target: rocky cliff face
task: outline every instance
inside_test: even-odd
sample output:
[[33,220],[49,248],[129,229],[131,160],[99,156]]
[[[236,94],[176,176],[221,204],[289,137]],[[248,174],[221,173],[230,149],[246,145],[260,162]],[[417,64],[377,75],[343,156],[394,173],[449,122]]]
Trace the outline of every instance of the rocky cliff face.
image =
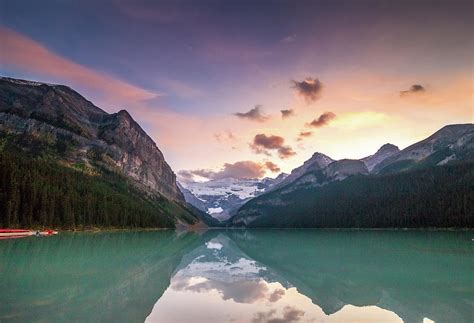
[[342,180],[350,176],[357,175],[368,175],[369,171],[363,162],[358,160],[343,159],[332,163],[324,170],[325,175],[327,176],[330,181],[338,180]]
[[385,144],[374,154],[369,156],[362,159],[361,160],[367,167],[369,171],[372,171],[375,167],[386,159],[400,152],[399,148],[397,146],[387,143],[389,144]]
[[121,169],[124,174],[134,179],[138,182],[163,194],[169,198],[184,200],[181,192],[178,188],[176,182],[176,176],[169,165],[166,162],[162,153],[158,148],[155,143],[141,128],[124,109],[115,114],[108,115],[104,118],[99,128],[98,138],[104,141],[110,146],[121,148],[113,154],[109,154],[114,164]]
[[28,150],[41,152],[53,150],[61,160],[67,163],[82,163],[89,167],[104,167],[110,170],[118,171],[134,181],[136,185],[151,195],[162,196],[172,200],[185,201],[176,183],[176,176],[166,162],[162,153],[153,141],[125,110],[113,114],[109,114],[97,107],[73,90],[65,86],[25,81],[7,78],[0,78],[0,131],[21,140],[21,147]]

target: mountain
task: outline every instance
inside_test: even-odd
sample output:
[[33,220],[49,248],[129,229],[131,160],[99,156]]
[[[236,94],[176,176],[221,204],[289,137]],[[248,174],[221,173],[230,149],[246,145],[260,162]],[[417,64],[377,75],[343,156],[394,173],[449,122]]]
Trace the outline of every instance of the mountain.
[[457,160],[470,160],[474,159],[474,124],[457,124],[455,125],[449,125],[444,127],[429,137],[408,147],[384,160],[375,166],[373,171],[377,173],[391,173],[425,165],[429,166],[440,165],[451,163]]
[[186,202],[192,205],[198,209],[204,212],[208,212],[207,211],[206,203],[198,198],[190,191],[184,187],[178,182],[177,183],[178,187],[182,193],[184,197]]
[[387,143],[389,144],[385,144],[374,154],[361,159],[361,160],[366,166],[369,172],[370,172],[379,164],[388,158],[400,152],[399,148],[397,146]]
[[344,160],[335,161],[324,167],[313,167],[308,169],[299,177],[295,179],[288,184],[279,186],[279,187],[283,193],[288,193],[301,188],[316,187],[323,186],[334,181],[339,181],[351,176],[361,174],[365,175],[369,174],[367,168],[363,162],[358,160],[342,159]]
[[327,177],[329,181],[342,180],[350,176],[358,175],[360,174],[368,176],[369,172],[364,162],[357,160],[345,159],[341,159],[343,160],[336,161],[328,165],[324,172]]
[[304,162],[305,163],[301,166],[292,170],[291,173],[278,183],[273,186],[270,190],[274,190],[281,187],[288,185],[293,182],[312,171],[322,169],[326,167],[334,161],[333,159],[328,156],[321,153],[315,152],[311,158]]
[[185,201],[176,184],[176,176],[164,159],[163,155],[154,142],[126,111],[122,110],[117,113],[109,114],[97,107],[73,90],[66,86],[24,81],[7,78],[0,78],[0,112],[1,130],[10,134],[16,134],[49,143],[53,142],[61,151],[61,157],[71,162],[82,162],[88,165],[98,161],[110,168],[119,169],[124,175],[135,180],[138,185],[142,185],[156,194],[163,195],[170,199]]
[[281,173],[277,178],[249,179],[224,178],[203,182],[191,182],[184,185],[178,184],[184,195],[186,202],[220,220],[226,220],[231,216],[246,202],[256,196],[266,191],[274,185],[279,183],[284,180],[287,174]]
[[[474,202],[472,194],[474,187],[474,152],[473,140],[474,124],[447,126],[428,138],[398,152],[395,146],[384,146],[374,155],[358,160],[349,160],[345,159],[329,163],[324,167],[308,167],[302,170],[309,161],[292,172],[301,176],[249,201],[228,221],[228,225],[248,226],[295,227],[447,227],[474,227]],[[368,167],[372,168],[371,174]]]
[[[107,187],[111,188],[110,194],[123,186],[123,192],[133,190],[138,198],[148,207],[151,202],[154,208],[160,209],[160,213],[174,223],[182,221],[192,224],[198,220],[190,213],[186,206],[184,197],[177,185],[175,175],[156,144],[125,110],[109,114],[97,107],[78,93],[67,86],[33,82],[1,77],[0,82],[0,145],[3,156],[14,154],[13,161],[20,154],[60,168],[68,167],[62,171],[67,176],[75,176],[68,171],[72,168],[86,176],[95,176],[93,180],[104,180]],[[175,214],[183,214],[180,219]],[[116,174],[111,177],[106,174]],[[38,181],[42,180],[38,174]]]

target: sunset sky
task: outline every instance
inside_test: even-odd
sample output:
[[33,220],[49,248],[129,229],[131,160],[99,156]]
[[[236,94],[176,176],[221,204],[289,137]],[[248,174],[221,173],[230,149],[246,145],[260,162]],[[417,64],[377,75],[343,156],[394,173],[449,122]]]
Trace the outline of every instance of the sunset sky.
[[181,171],[181,179],[207,179],[228,176],[242,177],[275,176],[281,171],[288,172],[301,164],[317,150],[335,159],[363,157],[373,153],[382,145],[389,142],[402,148],[429,135],[446,124],[474,122],[473,101],[474,80],[473,73],[474,25],[472,1],[135,1],[0,1],[0,75],[68,85],[109,113],[127,109],[154,140],[175,172]]

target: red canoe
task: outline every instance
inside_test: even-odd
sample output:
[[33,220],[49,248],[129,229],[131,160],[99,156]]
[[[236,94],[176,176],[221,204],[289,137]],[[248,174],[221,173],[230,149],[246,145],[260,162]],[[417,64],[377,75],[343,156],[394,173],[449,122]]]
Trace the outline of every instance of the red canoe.
[[33,232],[29,230],[15,229],[0,229],[0,239],[14,238],[18,238],[30,236],[34,234]]
[[20,229],[0,229],[0,239],[20,238],[25,237],[36,235],[39,236],[47,236],[57,234],[57,232],[52,230],[40,231],[35,231]]

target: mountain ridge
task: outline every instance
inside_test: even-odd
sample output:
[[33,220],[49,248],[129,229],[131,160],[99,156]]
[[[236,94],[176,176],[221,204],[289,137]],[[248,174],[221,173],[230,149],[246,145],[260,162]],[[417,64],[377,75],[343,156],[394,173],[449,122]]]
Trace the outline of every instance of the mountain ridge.
[[[376,219],[381,214],[395,214],[403,209],[414,218],[401,225],[413,226],[416,221],[424,221],[436,226],[437,221],[432,219],[417,219],[417,215],[412,213],[421,206],[431,210],[433,214],[439,213],[445,217],[442,227],[450,223],[456,226],[462,223],[472,226],[471,219],[468,215],[470,211],[470,192],[474,188],[468,184],[474,172],[471,168],[474,164],[474,124],[461,124],[446,126],[425,139],[397,152],[398,147],[384,145],[375,154],[359,160],[351,160],[345,159],[333,162],[322,168],[315,167],[304,169],[304,164],[311,164],[310,159],[297,169],[301,175],[297,178],[249,201],[240,208],[227,224],[242,226],[321,226],[333,225],[337,227],[344,226],[369,226],[378,223],[382,226],[397,226],[404,221],[396,218]],[[451,190],[443,189],[445,196],[439,196],[440,205],[433,206],[426,193],[438,194],[444,178]],[[335,216],[342,210],[347,213],[341,215],[339,220],[319,219],[318,214],[326,214],[330,208]],[[356,219],[370,213],[369,208],[378,209],[380,213],[372,220],[364,219],[355,224]],[[408,191],[414,196],[419,196],[419,200],[412,200],[413,204],[403,205],[402,200]],[[450,210],[439,208],[447,208],[450,204],[455,205],[462,220],[457,220]],[[425,182],[422,176],[432,176]],[[366,191],[366,195],[361,195],[359,191]],[[371,173],[368,168],[367,164],[373,169]],[[354,219],[346,217],[354,214]],[[412,174],[412,180],[406,173]],[[292,215],[297,215],[296,219],[292,219]],[[375,162],[369,160],[374,156]],[[384,191],[388,192],[384,195],[380,193]],[[395,185],[390,188],[388,183]],[[387,208],[392,204],[393,209]],[[452,200],[447,199],[448,194]]]
[[[463,159],[462,152],[463,149],[467,150],[466,158],[470,159],[474,158],[474,126],[472,123],[456,124],[446,125],[428,137],[409,146],[384,160],[374,167],[375,173],[383,172],[384,169],[391,165],[405,161],[417,163],[438,151],[444,158],[438,161],[439,162],[452,155],[456,156],[456,153],[460,154]],[[436,156],[438,160],[441,156]],[[401,168],[406,169],[406,167]]]

